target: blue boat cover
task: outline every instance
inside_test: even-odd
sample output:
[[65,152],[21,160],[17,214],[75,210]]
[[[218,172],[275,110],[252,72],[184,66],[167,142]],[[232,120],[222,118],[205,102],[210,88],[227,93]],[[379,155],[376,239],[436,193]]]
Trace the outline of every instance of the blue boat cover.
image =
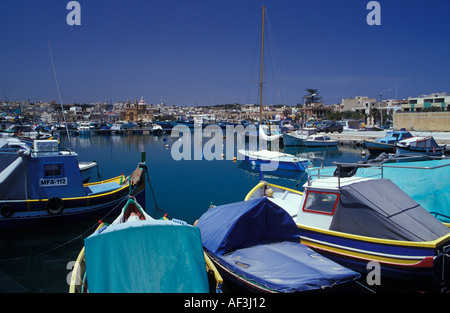
[[100,233],[97,232],[85,239],[85,248],[86,270],[89,292],[115,293],[136,292],[140,293],[149,292],[179,293],[188,292],[209,292],[209,289],[203,250],[199,228],[187,225],[179,225],[169,221],[155,220],[149,220],[119,224],[110,226]]
[[233,272],[270,290],[280,292],[296,292],[320,289],[360,278],[360,274],[350,270],[320,255],[304,245],[300,244],[299,229],[290,215],[265,197],[216,207],[209,210],[198,220],[197,225],[200,229],[204,248],[211,254],[216,257],[219,262]]
[[215,207],[209,210],[201,216],[196,225],[201,229],[201,235],[204,247],[210,252],[215,255],[223,255],[235,250],[261,244],[271,243],[283,241],[300,242],[300,233],[298,228],[291,216],[287,212],[271,201],[264,197],[252,200],[239,202]]

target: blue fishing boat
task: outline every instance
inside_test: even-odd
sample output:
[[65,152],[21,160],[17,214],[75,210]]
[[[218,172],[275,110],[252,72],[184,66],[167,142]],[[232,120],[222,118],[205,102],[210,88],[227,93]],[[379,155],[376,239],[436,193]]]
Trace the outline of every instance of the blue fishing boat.
[[141,201],[145,201],[145,160],[142,159],[135,171],[128,176],[121,175],[110,179],[84,184],[76,152],[60,150],[58,140],[35,140],[31,148],[17,140],[0,138],[1,155],[0,176],[0,229],[6,229],[32,227],[49,226],[57,224],[100,218],[108,214],[118,214],[120,210],[120,205],[131,194]]
[[69,289],[70,293],[202,293],[213,291],[219,291],[223,280],[217,272],[214,277],[218,280],[213,280],[210,285],[207,271],[217,271],[205,258],[200,237],[199,229],[178,220],[161,219],[157,220],[148,215],[138,202],[133,198],[129,198],[120,215],[109,225],[102,223],[95,232],[84,240],[84,245],[79,254],[72,272]]
[[200,228],[203,245],[205,250],[225,280],[243,288],[248,291],[274,293],[279,292],[288,293],[320,290],[342,284],[352,282],[360,277],[360,275],[318,254],[304,245],[300,244],[300,232],[292,218],[280,207],[266,198],[261,198],[213,207],[201,216],[196,225]]
[[321,174],[305,183],[303,192],[268,183],[263,181],[250,191],[245,200],[265,197],[283,208],[296,222],[300,230],[301,242],[346,267],[362,273],[368,273],[367,264],[376,261],[380,266],[380,272],[382,276],[391,278],[410,285],[433,288],[448,286],[450,279],[448,272],[450,264],[450,230],[391,181],[386,179],[340,175],[343,171],[339,168],[337,176],[325,177]]
[[384,152],[389,153],[393,153],[395,150],[395,146],[397,142],[414,136],[410,132],[403,130],[398,131],[388,131],[383,138],[379,138],[372,140],[367,140],[369,139],[364,140],[364,146],[368,149],[371,154],[378,154]]

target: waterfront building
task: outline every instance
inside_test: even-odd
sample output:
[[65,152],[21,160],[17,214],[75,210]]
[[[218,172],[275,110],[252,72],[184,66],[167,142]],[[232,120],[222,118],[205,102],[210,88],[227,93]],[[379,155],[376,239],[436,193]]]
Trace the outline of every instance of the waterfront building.
[[133,104],[128,100],[125,105],[125,113],[124,120],[131,122],[143,121],[146,122],[152,121],[154,117],[155,110],[158,110],[149,105],[144,101],[143,96],[139,102],[136,99]]
[[450,111],[450,93],[442,92],[434,93],[428,95],[420,95],[417,97],[409,97],[407,103],[402,104],[402,111],[418,112],[422,111],[426,109],[440,111]]

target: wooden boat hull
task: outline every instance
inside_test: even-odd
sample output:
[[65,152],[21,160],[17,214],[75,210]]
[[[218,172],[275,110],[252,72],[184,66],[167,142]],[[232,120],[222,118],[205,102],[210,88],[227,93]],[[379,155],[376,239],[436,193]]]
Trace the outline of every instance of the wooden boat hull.
[[243,161],[244,161],[252,165],[258,166],[267,171],[270,170],[298,171],[302,172],[306,170],[311,163],[307,160],[304,161],[300,159],[284,161],[282,158],[278,159],[268,159],[256,156],[256,157],[250,156],[247,152],[243,154],[240,152],[243,157]]
[[394,144],[391,144],[374,141],[368,140],[364,140],[364,146],[368,149],[371,154],[376,154],[384,152],[389,153],[393,153],[395,149],[394,146],[395,148]]
[[421,154],[431,156],[441,156],[445,154],[445,147],[433,148],[421,148],[405,147],[401,147],[397,146],[396,149],[396,153],[399,154]]
[[367,273],[371,271],[373,267],[368,267],[368,262],[379,262],[382,276],[404,281],[408,281],[423,285],[433,285],[442,278],[442,266],[437,266],[438,257],[446,245],[450,244],[450,234],[431,242],[411,242],[392,240],[379,239],[341,233],[333,231],[317,229],[299,224],[301,236],[301,243],[306,245],[338,263],[361,273]]
[[[131,193],[140,203],[145,203],[145,181],[142,181],[140,184],[133,186],[130,194],[130,186],[127,184],[117,189],[95,195],[82,197],[56,199],[55,206],[60,206],[60,208],[55,207],[53,211],[49,209],[49,204],[52,199],[38,199],[9,201],[5,200],[0,201],[0,209],[5,209],[12,210],[11,216],[0,216],[0,229],[15,229],[33,227],[41,227],[53,225],[56,223],[69,223],[101,218],[107,215],[117,215],[121,211],[121,206]],[[120,180],[120,176],[115,178],[101,183],[103,184]],[[94,186],[95,184],[86,184],[85,187]]]

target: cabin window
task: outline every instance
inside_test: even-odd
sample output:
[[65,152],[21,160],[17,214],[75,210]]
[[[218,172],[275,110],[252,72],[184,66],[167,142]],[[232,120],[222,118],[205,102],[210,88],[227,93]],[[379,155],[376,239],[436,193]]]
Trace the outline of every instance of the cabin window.
[[57,164],[44,164],[44,177],[58,177],[62,176],[62,164],[55,163]]
[[339,194],[337,193],[330,193],[314,191],[308,191],[307,194],[306,200],[303,207],[303,211],[308,212],[320,213],[322,214],[333,215],[338,202]]

